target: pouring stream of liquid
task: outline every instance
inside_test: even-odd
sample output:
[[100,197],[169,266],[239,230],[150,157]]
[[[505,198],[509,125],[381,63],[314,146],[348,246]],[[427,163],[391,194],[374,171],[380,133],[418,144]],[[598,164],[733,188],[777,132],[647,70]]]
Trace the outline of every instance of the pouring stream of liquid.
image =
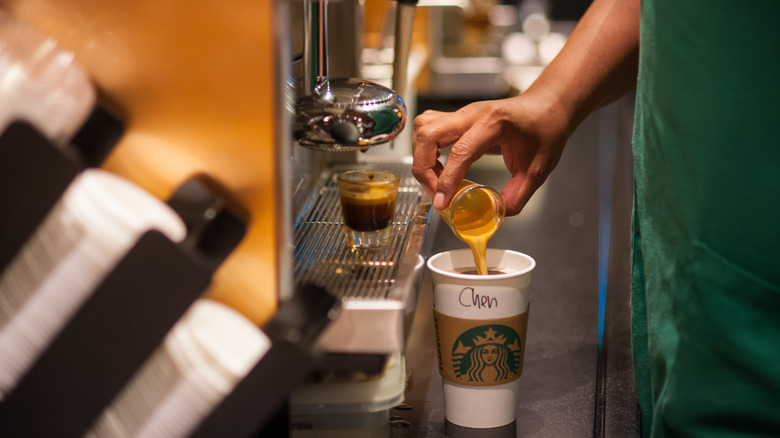
[[477,208],[471,208],[460,210],[455,210],[453,217],[453,225],[458,231],[459,238],[469,245],[473,254],[478,275],[487,275],[486,252],[488,240],[496,233],[500,225],[495,222],[492,218],[492,209],[481,207],[476,202],[479,200],[472,200],[471,206]]

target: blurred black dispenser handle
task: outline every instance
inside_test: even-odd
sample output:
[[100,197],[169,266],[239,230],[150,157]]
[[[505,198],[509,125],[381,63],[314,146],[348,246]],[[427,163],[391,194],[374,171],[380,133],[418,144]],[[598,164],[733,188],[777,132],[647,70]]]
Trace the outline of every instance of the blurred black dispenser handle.
[[0,272],[4,269],[32,234],[51,208],[64,192],[67,186],[80,172],[80,165],[74,161],[72,153],[65,153],[60,149],[52,145],[46,137],[28,123],[16,122],[10,125],[0,137],[0,209],[3,225],[0,229]]
[[[148,231],[113,269],[0,404],[0,436],[51,437],[79,437],[83,434],[161,342],[170,328],[208,286],[213,271],[158,231]],[[4,226],[0,228],[0,269],[4,269],[35,230],[71,182],[82,171],[84,162],[70,145],[55,145],[27,123],[15,122],[0,137],[0,197]]]
[[69,144],[55,145],[33,126],[21,120],[11,124],[0,135],[0,177],[2,181],[0,201],[0,210],[3,216],[3,225],[0,229],[0,272],[11,261],[70,183],[84,167],[98,166],[108,155],[122,135],[124,125],[106,109],[97,105],[91,115]]
[[158,231],[150,231],[144,235],[101,284],[0,405],[0,435],[34,437],[81,437],[162,341],[168,331],[208,286],[211,274]]

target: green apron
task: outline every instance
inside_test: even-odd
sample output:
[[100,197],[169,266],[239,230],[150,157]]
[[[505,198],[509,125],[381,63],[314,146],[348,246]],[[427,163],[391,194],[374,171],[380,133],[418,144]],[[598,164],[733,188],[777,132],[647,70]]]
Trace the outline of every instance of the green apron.
[[780,31],[780,0],[759,0],[744,2],[709,0],[642,0],[640,65],[634,138],[635,178],[632,265],[632,320],[635,373],[641,408],[643,436],[727,437],[744,436],[780,436],[780,139]]

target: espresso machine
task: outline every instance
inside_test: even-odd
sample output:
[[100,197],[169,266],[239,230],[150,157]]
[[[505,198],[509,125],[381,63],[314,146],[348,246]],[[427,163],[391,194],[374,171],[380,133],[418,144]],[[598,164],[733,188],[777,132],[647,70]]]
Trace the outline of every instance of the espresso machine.
[[[405,122],[408,131],[412,116],[401,93],[406,93],[409,77],[397,73],[399,67],[406,73],[409,48],[396,51],[392,76],[383,78],[392,88],[361,79],[362,37],[345,29],[362,29],[362,8],[357,2],[332,0],[328,3],[303,1],[295,5],[303,8],[304,23],[290,28],[305,36],[291,38],[302,43],[292,50],[294,75],[298,79],[295,128],[298,144],[292,157],[296,185],[293,200],[295,216],[295,263],[293,276],[297,282],[313,282],[336,294],[341,300],[340,315],[325,329],[319,344],[335,360],[319,379],[294,391],[291,397],[291,416],[294,434],[298,436],[327,432],[349,436],[387,436],[388,410],[402,402],[406,378],[403,352],[416,307],[416,299],[430,240],[424,238],[429,231],[430,200],[412,176],[410,156],[398,156],[393,140],[401,131],[398,126]],[[344,248],[339,229],[339,202],[335,179],[336,173],[357,168],[387,169],[401,176],[392,243],[388,248],[370,253]],[[366,106],[373,114],[358,115],[347,109],[336,116],[342,118],[332,135],[312,120],[336,112],[322,103],[323,83],[339,91],[345,101],[374,100]],[[377,118],[372,115],[388,112],[404,115],[393,119],[396,132],[361,139],[357,132],[366,132],[361,120]],[[410,41],[411,23],[408,14],[413,5],[398,2],[401,23],[395,27],[406,33],[395,38],[399,47],[407,47]],[[311,17],[331,17],[326,26]],[[328,34],[313,32],[324,28],[340,30]],[[319,113],[313,110],[313,97],[319,101]],[[343,119],[355,124],[345,129]],[[310,131],[325,130],[318,137]],[[324,47],[328,47],[327,53],[317,53]]]
[[[295,86],[293,131],[296,139],[289,149],[294,185],[292,199],[295,230],[294,244],[295,250],[293,276],[296,282],[311,281],[322,285],[342,298],[341,315],[323,336],[322,344],[326,350],[343,353],[401,352],[403,344],[401,322],[413,298],[409,294],[418,278],[420,253],[430,211],[430,202],[412,176],[410,157],[396,157],[390,153],[393,140],[408,124],[409,115],[403,98],[391,88],[360,78],[362,8],[359,3],[348,1],[307,1],[293,2],[291,15],[292,75]],[[348,250],[339,239],[339,203],[334,178],[336,172],[361,167],[390,169],[401,175],[394,242],[388,249],[372,253]],[[366,320],[385,319],[376,325],[389,329],[377,338],[361,338],[359,327],[365,313]],[[390,118],[381,132],[376,120]],[[339,30],[327,34],[327,28]]]

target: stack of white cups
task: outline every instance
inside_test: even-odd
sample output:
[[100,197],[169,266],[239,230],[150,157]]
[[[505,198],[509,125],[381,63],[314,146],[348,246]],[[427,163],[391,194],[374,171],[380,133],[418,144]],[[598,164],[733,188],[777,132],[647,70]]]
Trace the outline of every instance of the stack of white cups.
[[51,140],[60,141],[69,140],[83,124],[96,102],[96,92],[85,71],[76,64],[73,53],[62,49],[56,41],[17,21],[0,10],[0,102],[0,134],[12,122],[19,119],[29,121]]
[[0,396],[9,392],[73,315],[105,277],[134,245],[142,234],[151,229],[158,229],[174,242],[182,242],[186,233],[185,224],[172,209],[137,185],[107,171],[89,168],[75,179],[21,250],[0,275]]
[[270,341],[263,332],[238,312],[222,304],[206,299],[199,299],[188,311],[169,333],[164,342],[113,402],[103,413],[87,435],[88,438],[122,438],[129,437],[144,438],[161,437],[169,438],[184,437],[190,434],[205,418],[234,388],[270,348]]

